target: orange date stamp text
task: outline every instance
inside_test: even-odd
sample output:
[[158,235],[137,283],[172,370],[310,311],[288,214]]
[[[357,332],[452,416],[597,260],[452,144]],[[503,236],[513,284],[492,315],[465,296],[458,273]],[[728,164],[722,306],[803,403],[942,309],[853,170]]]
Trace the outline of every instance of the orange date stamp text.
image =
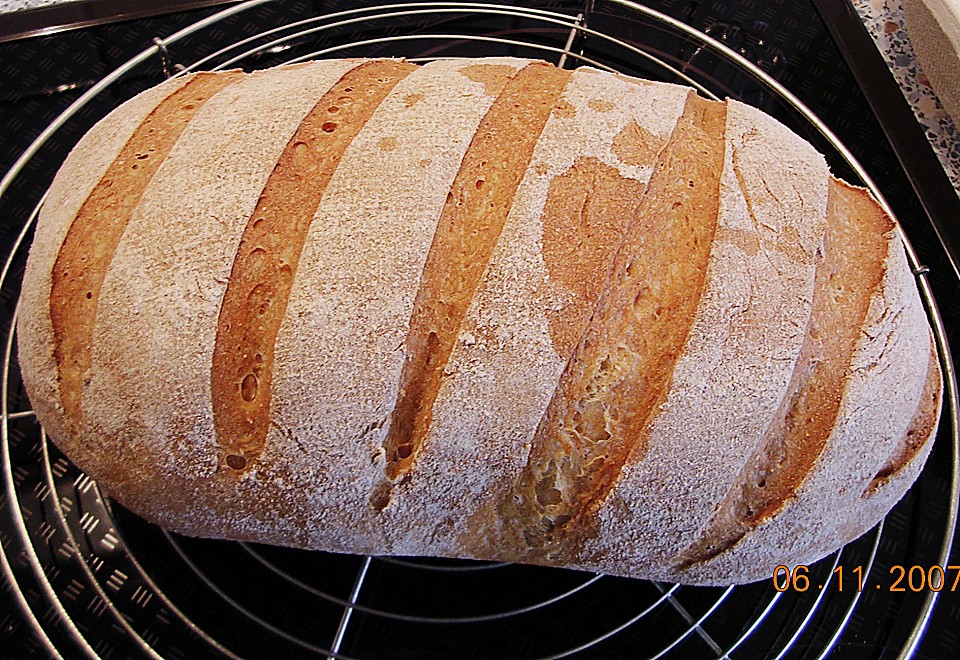
[[822,583],[818,583],[810,577],[810,571],[808,566],[800,564],[792,568],[782,564],[775,568],[772,577],[774,588],[780,592],[792,591],[801,592],[821,590],[829,588],[841,592],[845,590],[855,590],[859,592],[870,589],[894,592],[948,591],[952,592],[960,589],[960,565],[941,566],[937,565],[923,566],[919,565],[907,566],[896,564],[890,567],[889,574],[878,579],[874,576],[868,581],[863,565],[848,568],[838,565]]

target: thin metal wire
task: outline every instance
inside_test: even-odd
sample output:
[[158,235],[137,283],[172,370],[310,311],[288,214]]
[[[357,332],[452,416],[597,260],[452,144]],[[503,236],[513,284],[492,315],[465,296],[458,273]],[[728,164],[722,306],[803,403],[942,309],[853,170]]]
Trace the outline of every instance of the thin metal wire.
[[655,660],[664,656],[689,636],[695,629],[699,629],[706,620],[726,599],[733,591],[735,587],[732,585],[725,589],[725,590],[713,605],[685,631],[659,653],[653,656],[651,660]]
[[[942,319],[934,306],[933,324],[934,338],[938,348],[941,370],[944,377],[945,397],[948,406],[952,433],[952,447],[954,463],[951,473],[951,487],[948,501],[947,532],[944,536],[939,550],[938,565],[943,567],[948,565],[955,536],[957,521],[960,514],[960,457],[960,398],[958,392],[956,372],[945,328]],[[915,654],[932,615],[933,609],[940,595],[939,591],[928,590],[924,603],[922,615],[913,628],[904,647],[898,656],[898,660],[906,660]],[[917,277],[923,295],[929,300],[934,300],[927,274],[922,272]]]
[[824,588],[820,590],[814,603],[810,608],[803,619],[797,627],[793,634],[784,645],[774,660],[780,660],[785,656],[788,651],[792,649],[796,642],[802,634],[813,617],[822,600],[828,592],[829,585],[832,583],[833,571],[838,565],[841,552],[836,552],[830,575],[825,583]]
[[[292,40],[319,33],[327,30],[359,23],[365,23],[375,20],[384,20],[415,16],[433,15],[443,12],[458,14],[463,13],[463,8],[441,10],[425,9],[412,9],[386,12],[370,16],[356,17],[301,30],[267,42],[232,57],[214,67],[216,69],[222,69],[239,63],[245,59],[276,47]],[[506,8],[498,6],[478,5],[478,7],[495,7],[495,9],[478,9],[470,13],[500,15],[515,17],[528,17],[530,11],[522,8]],[[334,47],[338,50],[376,43],[386,43],[402,40],[401,36],[395,35],[375,40],[366,40],[347,42]],[[428,34],[430,35],[407,35],[407,39],[426,38],[451,37],[447,35]],[[422,4],[406,4],[402,5],[384,5],[380,9],[402,7],[422,6]],[[311,24],[323,19],[306,19],[300,24]],[[555,22],[565,27],[570,23],[561,19],[554,19]],[[462,39],[469,39],[469,35],[455,35],[451,38]],[[315,53],[298,58],[294,61],[315,57]],[[535,44],[523,43],[536,48]],[[189,66],[185,71],[193,70]],[[323,50],[316,53],[325,54]],[[566,18],[562,13],[557,15]]]
[[[0,403],[0,439],[2,443],[0,454],[8,500],[13,516],[15,531],[20,541],[24,556],[31,567],[55,621],[67,631],[79,650],[88,658],[96,658],[97,655],[80,631],[58,597],[40,561],[32,542],[21,510],[13,476],[12,467],[9,451],[9,428],[7,414],[10,369],[15,323],[19,301],[13,314],[13,322],[7,334],[0,387],[0,395],[3,399]],[[38,632],[45,636],[43,629],[39,627]],[[35,617],[31,617],[32,621],[36,621]]]
[[[41,428],[41,436],[40,443],[42,451],[45,478],[50,490],[50,497],[66,537],[71,549],[71,553],[90,584],[115,619],[115,625],[119,625],[130,638],[138,643],[142,652],[148,657],[161,660],[161,656],[137,633],[127,618],[117,607],[102,587],[88,564],[81,555],[78,544],[65,515],[57,490],[51,467],[46,434]],[[12,336],[16,333],[11,332],[11,344]]]
[[[440,3],[442,8],[395,11],[341,21],[331,24],[302,30],[271,41],[226,60],[213,68],[222,69],[238,63],[247,58],[296,38],[355,23],[408,16],[428,15],[433,16],[440,13],[463,13],[468,6],[471,14],[503,15],[513,17],[535,17],[544,22],[564,27],[574,26],[578,32],[602,39],[625,49],[635,55],[653,63],[667,71],[673,76],[696,89],[709,99],[720,100],[714,93],[679,69],[631,44],[585,26],[577,26],[570,16],[538,10],[534,13],[530,9],[508,8],[497,5],[469,5],[457,3]],[[320,50],[292,59],[290,63],[319,58],[337,51],[364,45],[406,40],[432,39],[439,38],[469,41],[499,41],[493,38],[482,38],[478,35],[399,35],[351,42]],[[499,43],[533,48],[555,53],[565,53],[564,49],[526,42],[504,40]],[[597,63],[576,54],[567,52],[582,61],[613,72],[611,67]],[[392,9],[396,7],[419,6],[434,7],[429,4],[414,3],[401,5],[380,5],[384,9]],[[181,73],[191,71],[193,67],[185,67]],[[301,22],[305,24],[315,20],[309,19]]]
[[387,37],[375,38],[334,46],[302,55],[287,61],[290,64],[316,59],[344,50],[355,47],[373,45],[381,43],[392,43],[400,41],[419,41],[432,40],[445,41],[455,40],[493,43],[537,49],[554,54],[565,54],[576,58],[587,64],[607,71],[614,72],[613,68],[591,59],[556,47],[536,44],[518,40],[480,35],[437,34],[435,35],[403,35]]
[[[596,574],[574,587],[547,599],[530,605],[494,613],[470,616],[452,617],[432,617],[397,613],[358,604],[339,598],[296,579],[261,556],[247,544],[241,543],[241,547],[264,567],[278,577],[312,594],[344,607],[351,607],[355,610],[396,620],[413,623],[444,624],[467,624],[493,621],[529,613],[561,601],[589,587],[605,576]],[[392,558],[378,557],[378,561],[389,563]]]
[[[118,547],[123,548],[124,557],[139,574],[139,578],[160,600],[169,611],[176,616],[195,634],[202,639],[212,648],[229,658],[239,660],[240,656],[235,654],[191,620],[160,588],[131,552],[120,527],[114,525],[112,529],[113,533],[118,539]],[[109,501],[95,481],[93,486],[97,491],[97,495],[104,504],[111,519],[115,519],[109,505]]]
[[544,656],[537,660],[558,660],[589,649],[612,637],[633,625],[645,617],[656,608],[660,606],[681,586],[674,584],[655,601],[627,621],[588,642],[566,650],[554,655]]
[[350,606],[346,607],[339,623],[331,648],[333,654],[339,653],[346,631],[348,625],[355,607],[357,603],[362,585],[369,569],[371,562],[371,556],[366,556],[363,561],[359,570],[349,597]]
[[[383,556],[378,558],[379,561],[409,568],[445,572],[451,572],[458,573],[484,571],[511,566],[512,564],[504,562],[493,562],[471,561],[462,565],[451,566],[445,565],[439,565],[403,559],[396,557]],[[431,561],[427,558],[426,562]]]
[[[405,16],[434,15],[441,12],[450,13],[497,13],[510,16],[524,16],[536,18],[549,17],[569,18],[565,14],[527,7],[505,7],[501,5],[440,2],[436,3],[402,3],[352,9],[301,20],[287,25],[274,28],[241,40],[210,54],[184,69],[184,72],[190,72],[204,66],[211,61],[242,45],[250,44],[263,37],[281,33],[290,28],[320,23],[333,19],[351,18],[292,33],[279,39],[273,40],[231,58],[217,66],[222,67],[236,63],[251,55],[266,51],[289,40],[329,29],[377,20],[391,19]],[[380,12],[369,16],[358,16],[372,11]],[[385,8],[398,11],[384,12]]]
[[246,618],[281,638],[285,639],[295,645],[317,654],[340,658],[340,655],[299,638],[265,620],[242,605],[211,580],[188,555],[167,530],[161,530],[170,545],[180,558],[206,586],[224,602]]
[[753,620],[752,624],[748,628],[721,656],[722,660],[729,660],[732,653],[740,646],[758,629],[761,624],[772,611],[784,593],[777,590],[761,614]]
[[[819,660],[822,660],[828,656],[837,644],[852,615],[856,605],[862,593],[860,590],[855,590],[853,597],[840,623],[837,627],[834,633],[818,657]],[[874,541],[864,574],[868,577],[871,570],[879,547],[879,543],[882,531],[882,520]]]
[[562,54],[557,65],[561,69],[565,67],[567,56],[577,36],[577,29],[583,25],[583,14],[581,13],[575,19],[574,24],[569,33],[568,38],[562,50]]
[[[689,626],[688,631],[685,635],[688,634],[690,629],[695,629],[698,635],[711,649],[716,654],[720,655],[724,652],[718,643],[707,632],[700,624],[695,622],[693,618],[682,604],[677,600],[675,596],[670,596],[668,602],[671,606]],[[660,584],[656,583],[657,589],[662,589]]]

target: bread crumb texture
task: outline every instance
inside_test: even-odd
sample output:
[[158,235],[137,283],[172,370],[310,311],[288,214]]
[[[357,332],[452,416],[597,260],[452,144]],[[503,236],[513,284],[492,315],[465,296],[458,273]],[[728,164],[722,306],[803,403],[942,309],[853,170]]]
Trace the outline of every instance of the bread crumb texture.
[[767,579],[777,564],[810,563],[872,527],[899,499],[923,468],[939,418],[943,385],[931,334],[898,230],[866,192],[832,179],[821,155],[774,119],[741,103],[704,101],[690,89],[582,68],[572,72],[517,58],[439,60],[420,67],[396,60],[328,60],[260,71],[198,74],[168,81],[126,102],[89,131],[66,160],[45,199],[25,274],[17,327],[21,372],[37,417],[61,449],[126,507],[179,533],[344,552],[465,557],[557,565],[635,577],[713,585]]

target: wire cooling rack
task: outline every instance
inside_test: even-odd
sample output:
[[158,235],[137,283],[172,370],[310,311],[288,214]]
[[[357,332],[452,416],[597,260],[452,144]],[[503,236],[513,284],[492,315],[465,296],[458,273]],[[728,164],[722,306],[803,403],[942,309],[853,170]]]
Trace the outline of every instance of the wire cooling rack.
[[[914,654],[939,594],[929,587],[897,594],[889,590],[891,565],[946,566],[956,521],[958,441],[956,380],[941,321],[925,271],[911,248],[909,257],[935,331],[947,385],[943,422],[931,462],[948,466],[950,489],[925,488],[925,476],[884,521],[865,536],[810,568],[808,589],[779,591],[773,581],[731,588],[696,588],[553,569],[448,560],[357,557],[180,537],[150,525],[122,509],[56,450],[37,424],[22,389],[14,346],[15,299],[39,201],[21,220],[22,228],[0,275],[5,327],[0,434],[2,497],[0,575],[32,640],[27,647],[52,656],[85,657],[485,657],[823,657],[837,648],[856,648],[849,631],[866,610],[887,619],[882,645],[906,658]],[[735,24],[716,24],[704,33],[645,7],[621,0],[558,2],[525,9],[490,3],[416,2],[353,7],[257,30],[238,38],[224,27],[271,10],[270,0],[252,0],[213,14],[155,43],[95,84],[44,130],[0,182],[0,199],[25,176],[47,143],[99,101],[132,93],[117,90],[132,78],[172,76],[199,69],[254,68],[324,57],[401,56],[413,61],[477,55],[509,55],[545,59],[566,67],[585,65],[694,86],[705,96],[741,98],[775,115],[825,152],[834,169],[882,194],[851,155],[818,118],[772,77],[784,63],[784,53]],[[866,586],[884,585],[875,591],[850,586],[858,566]]]

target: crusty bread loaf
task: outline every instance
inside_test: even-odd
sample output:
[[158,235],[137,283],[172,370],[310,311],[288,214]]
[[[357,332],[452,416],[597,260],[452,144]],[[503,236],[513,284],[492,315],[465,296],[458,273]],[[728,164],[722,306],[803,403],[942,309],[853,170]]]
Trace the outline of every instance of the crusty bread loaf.
[[22,375],[39,420],[66,454],[131,510],[180,533],[345,552],[466,557],[546,564],[703,585],[769,579],[778,564],[810,563],[869,529],[902,497],[924,463],[940,415],[941,379],[932,337],[896,226],[866,192],[833,179],[821,155],[775,120],[741,103],[705,101],[688,88],[510,58],[439,61],[420,67],[396,60],[333,60],[255,72],[202,73],[171,80],[119,107],[90,131],[66,160],[42,209],[24,280],[17,327]]

